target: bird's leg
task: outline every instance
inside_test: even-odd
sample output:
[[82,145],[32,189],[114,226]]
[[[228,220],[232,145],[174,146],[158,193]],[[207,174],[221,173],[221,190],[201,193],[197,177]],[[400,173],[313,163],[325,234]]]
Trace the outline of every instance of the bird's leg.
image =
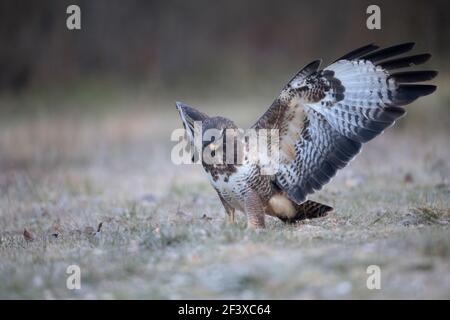
[[229,223],[234,224],[235,222],[235,209],[233,208],[229,211],[227,211]]
[[219,197],[226,212],[228,216],[228,219],[229,223],[233,224],[235,221],[235,208],[234,208],[228,204],[224,198],[219,194]]
[[225,203],[223,204],[228,217],[228,221],[230,224],[234,224],[235,220],[235,208],[232,207]]
[[264,207],[262,202],[257,192],[251,189],[245,193],[245,209],[247,216],[247,229],[261,229],[265,228],[265,218]]

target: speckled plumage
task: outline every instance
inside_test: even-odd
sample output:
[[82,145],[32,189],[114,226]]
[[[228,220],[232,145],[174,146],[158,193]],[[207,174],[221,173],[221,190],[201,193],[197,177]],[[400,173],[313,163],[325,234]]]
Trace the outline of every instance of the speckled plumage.
[[[236,164],[210,164],[203,162],[204,168],[223,205],[230,216],[234,218],[234,210],[240,210],[247,214],[249,227],[264,227],[264,215],[269,214],[287,222],[324,215],[333,208],[305,199],[308,195],[320,189],[361,150],[361,144],[375,138],[406,112],[401,106],[411,103],[418,98],[432,93],[437,88],[433,85],[407,84],[430,80],[436,76],[436,71],[413,71],[392,73],[393,70],[423,63],[430,58],[429,53],[391,59],[412,49],[413,43],[406,43],[380,50],[374,45],[365,46],[348,53],[324,69],[319,71],[320,61],[316,60],[302,68],[287,84],[269,108],[252,127],[257,133],[262,129],[277,129],[279,134],[279,166],[276,173],[268,175],[262,174],[260,163],[247,161],[247,145],[235,135],[235,140],[243,146],[243,161]],[[231,120],[220,117],[211,117],[181,103],[176,103],[189,137],[194,137],[193,121],[202,121],[203,130],[211,128],[221,130],[237,128]],[[203,144],[203,149],[215,144],[208,142]],[[222,138],[219,142],[226,148],[226,139]]]

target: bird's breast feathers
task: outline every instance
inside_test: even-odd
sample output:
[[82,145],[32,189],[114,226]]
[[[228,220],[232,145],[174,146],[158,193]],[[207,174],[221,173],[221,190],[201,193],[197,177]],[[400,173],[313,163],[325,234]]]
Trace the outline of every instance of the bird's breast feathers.
[[205,168],[205,170],[212,186],[226,199],[230,202],[232,202],[236,205],[240,204],[243,195],[245,191],[248,186],[248,182],[256,173],[254,166],[250,165],[237,165],[231,170],[226,170],[221,167],[215,166],[215,168]]

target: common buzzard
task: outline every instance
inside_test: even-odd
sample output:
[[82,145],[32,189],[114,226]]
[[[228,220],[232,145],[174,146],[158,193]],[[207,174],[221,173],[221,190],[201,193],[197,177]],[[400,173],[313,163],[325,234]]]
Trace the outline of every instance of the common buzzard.
[[[347,165],[360,151],[362,144],[373,139],[394,124],[395,120],[405,114],[404,106],[435,91],[436,86],[416,83],[433,79],[437,75],[437,71],[393,71],[424,63],[431,57],[430,53],[399,57],[413,48],[414,43],[405,43],[382,49],[373,44],[356,49],[338,59],[324,69],[320,69],[321,60],[313,61],[300,70],[287,84],[269,108],[252,127],[258,132],[262,129],[276,129],[279,135],[277,147],[279,163],[277,171],[272,174],[263,174],[259,161],[248,161],[248,147],[244,142],[242,162],[228,163],[208,163],[202,159],[203,166],[227,213],[233,222],[235,209],[246,213],[249,228],[265,228],[265,214],[277,217],[286,222],[291,222],[324,215],[333,208],[326,205],[307,200],[307,196],[322,188],[339,170]],[[229,129],[237,130],[237,126],[231,120],[221,117],[211,117],[178,101],[177,107],[188,135],[192,140],[195,134],[195,121],[200,122],[203,133],[210,129],[217,129],[222,134],[214,140],[203,139],[200,152],[216,150],[219,145],[224,151],[229,141],[223,133]],[[234,140],[244,141],[235,134]],[[233,149],[238,149],[233,142]]]

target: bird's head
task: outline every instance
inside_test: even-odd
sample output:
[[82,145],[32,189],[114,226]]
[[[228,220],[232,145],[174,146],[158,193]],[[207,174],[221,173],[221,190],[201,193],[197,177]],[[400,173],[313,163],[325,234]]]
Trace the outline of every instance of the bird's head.
[[225,152],[227,139],[235,138],[236,134],[235,131],[238,129],[234,122],[224,117],[218,116],[214,117],[210,117],[203,122],[202,133],[203,133],[202,140],[202,149],[209,148],[210,151],[214,152],[220,149]]
[[[217,150],[222,150],[225,154],[227,138],[228,139],[237,137],[237,131],[238,127],[229,119],[220,116],[210,117],[204,113],[192,107],[177,101],[176,106],[179,112],[185,128],[189,137],[193,140],[195,135],[201,133],[196,131],[201,128],[202,140],[202,151],[212,152],[213,156]],[[195,122],[199,123],[201,126],[195,126]]]

